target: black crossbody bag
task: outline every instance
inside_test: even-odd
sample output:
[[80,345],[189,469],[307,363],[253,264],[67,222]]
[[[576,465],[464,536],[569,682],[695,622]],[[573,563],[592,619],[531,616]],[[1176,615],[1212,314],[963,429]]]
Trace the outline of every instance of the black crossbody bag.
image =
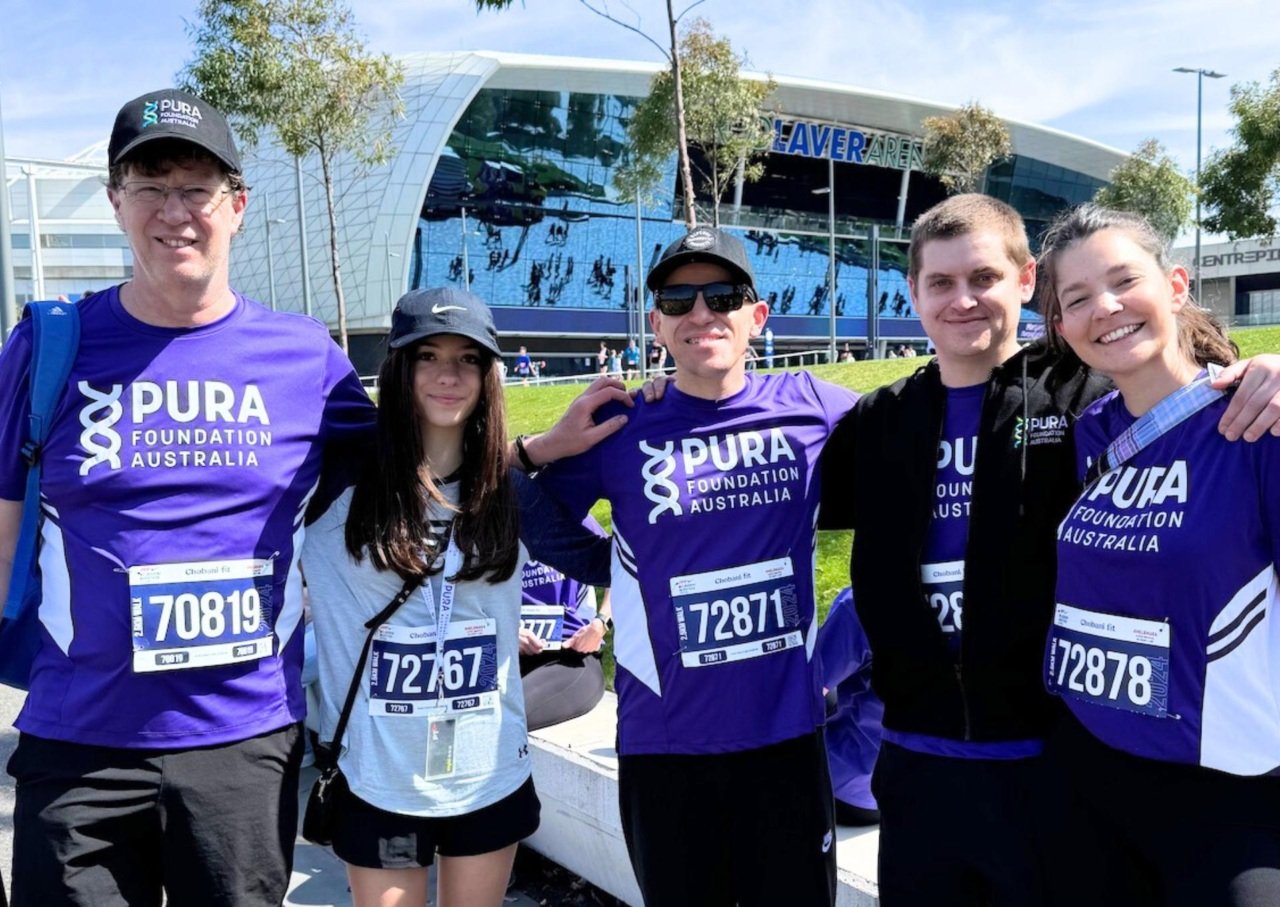
[[331,845],[336,821],[336,804],[349,787],[338,766],[338,758],[342,741],[361,682],[375,632],[412,594],[421,584],[424,578],[419,576],[406,580],[401,590],[382,611],[365,623],[369,631],[364,642],[332,740],[316,748],[316,764],[321,773],[312,787],[304,812],[302,835],[309,842],[323,846]]

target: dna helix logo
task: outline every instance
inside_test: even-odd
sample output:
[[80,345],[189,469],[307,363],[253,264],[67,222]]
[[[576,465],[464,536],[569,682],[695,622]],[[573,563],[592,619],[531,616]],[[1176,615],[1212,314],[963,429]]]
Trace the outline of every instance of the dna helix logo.
[[657,505],[648,513],[648,524],[655,524],[659,516],[667,512],[677,516],[684,513],[679,501],[679,489],[668,477],[675,471],[674,450],[674,442],[668,442],[659,447],[655,447],[644,441],[639,441],[639,449],[650,458],[642,465],[641,472],[645,480],[644,496]]
[[154,101],[145,101],[141,127],[147,127],[157,125],[158,121],[158,102]]
[[89,402],[79,412],[79,420],[84,429],[80,436],[80,444],[91,457],[80,463],[79,476],[85,476],[96,464],[107,463],[113,469],[120,469],[122,465],[119,455],[122,444],[121,436],[111,428],[122,418],[123,408],[119,400],[123,389],[121,384],[113,384],[108,392],[100,392],[84,381],[78,381],[78,390]]

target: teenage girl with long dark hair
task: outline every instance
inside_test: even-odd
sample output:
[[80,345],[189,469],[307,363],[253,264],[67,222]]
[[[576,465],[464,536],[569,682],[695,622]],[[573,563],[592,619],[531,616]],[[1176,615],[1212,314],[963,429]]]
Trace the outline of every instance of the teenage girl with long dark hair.
[[[323,740],[331,740],[366,635],[365,622],[383,610],[411,577],[426,579],[376,632],[341,745],[339,763],[350,792],[342,794],[332,848],[347,863],[355,905],[426,905],[428,868],[438,854],[438,906],[501,904],[518,841],[538,828],[539,804],[532,782],[517,650],[521,594],[519,566],[530,556],[521,543],[518,498],[509,469],[497,336],[487,306],[472,294],[449,289],[410,292],[398,302],[380,376],[377,456],[307,531],[304,555],[319,648]],[[578,562],[575,575],[607,577],[607,542],[593,549],[594,565]]]

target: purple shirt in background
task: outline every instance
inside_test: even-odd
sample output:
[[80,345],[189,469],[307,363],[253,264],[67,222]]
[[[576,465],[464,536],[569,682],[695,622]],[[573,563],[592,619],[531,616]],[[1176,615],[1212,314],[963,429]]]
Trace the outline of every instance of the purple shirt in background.
[[[552,465],[538,480],[580,516],[602,497],[611,503],[614,540],[612,595],[619,704],[619,752],[625,755],[651,753],[721,753],[756,748],[813,732],[823,721],[822,685],[811,662],[816,634],[813,582],[819,453],[834,424],[856,401],[852,392],[802,374],[748,375],[744,390],[724,400],[710,402],[669,387],[665,399],[653,405],[638,400],[626,426],[585,454]],[[622,410],[605,409],[600,419]]]
[[[299,675],[302,661],[301,584],[297,566],[305,504],[317,483],[324,444],[357,440],[372,429],[374,412],[348,359],[314,319],[271,311],[237,294],[234,310],[213,324],[183,329],[148,326],[127,314],[114,287],[80,302],[81,346],[55,417],[43,458],[42,625],[46,635],[17,725],[22,731],[52,739],[110,747],[183,748],[243,740],[299,720],[305,712]],[[26,468],[18,454],[26,433],[31,322],[23,321],[0,353],[0,499],[22,500]]]
[[868,640],[853,605],[852,590],[846,586],[836,597],[818,634],[817,647],[823,686],[836,691],[837,711],[827,719],[825,737],[835,798],[843,803],[874,811],[878,806],[869,786],[879,752],[882,729],[883,704],[871,688],[871,653]]
[[[595,609],[583,606],[591,598],[592,587],[567,576],[555,568],[532,559],[522,566],[522,605],[555,605],[563,608],[561,640],[567,642],[596,615]],[[597,521],[589,517],[582,522],[586,528],[603,538],[608,537]]]

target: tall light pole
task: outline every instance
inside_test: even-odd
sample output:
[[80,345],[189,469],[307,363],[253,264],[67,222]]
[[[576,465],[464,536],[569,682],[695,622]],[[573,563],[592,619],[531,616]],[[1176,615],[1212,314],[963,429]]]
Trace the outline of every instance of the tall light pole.
[[462,266],[462,273],[464,289],[470,293],[470,279],[469,258],[467,238],[467,210],[465,206],[460,207],[461,215]]
[[389,241],[389,231],[384,231],[384,243],[386,266],[386,275],[388,291],[389,307],[389,311],[394,310],[396,299],[393,280],[392,269],[392,258],[400,258],[400,254],[392,252]]
[[307,239],[307,226],[301,157],[294,157],[297,199],[297,207],[299,227],[299,239],[303,304],[304,313],[308,316],[312,316],[312,301],[310,280],[309,257]]
[[1172,70],[1176,73],[1193,73],[1197,75],[1197,117],[1196,178],[1195,182],[1196,202],[1195,225],[1194,278],[1194,298],[1197,303],[1201,303],[1200,296],[1201,285],[1200,270],[1201,236],[1201,188],[1200,184],[1202,144],[1203,79],[1207,77],[1215,79],[1223,78],[1225,74],[1201,68],[1178,67]]
[[3,140],[3,120],[0,114],[0,346],[4,343],[13,327],[16,313],[15,308],[16,298],[14,285],[8,181]]
[[828,156],[828,187],[811,190],[812,194],[819,195],[824,194],[828,196],[828,233],[829,245],[828,268],[829,344],[829,362],[836,363],[837,356],[836,300],[837,296],[836,279],[835,212],[834,185],[834,159]]
[[277,305],[274,268],[274,259],[272,239],[272,226],[285,224],[287,220],[279,218],[272,218],[269,195],[264,191],[263,196],[265,220],[265,229],[268,275],[269,306],[272,311],[277,310]]

